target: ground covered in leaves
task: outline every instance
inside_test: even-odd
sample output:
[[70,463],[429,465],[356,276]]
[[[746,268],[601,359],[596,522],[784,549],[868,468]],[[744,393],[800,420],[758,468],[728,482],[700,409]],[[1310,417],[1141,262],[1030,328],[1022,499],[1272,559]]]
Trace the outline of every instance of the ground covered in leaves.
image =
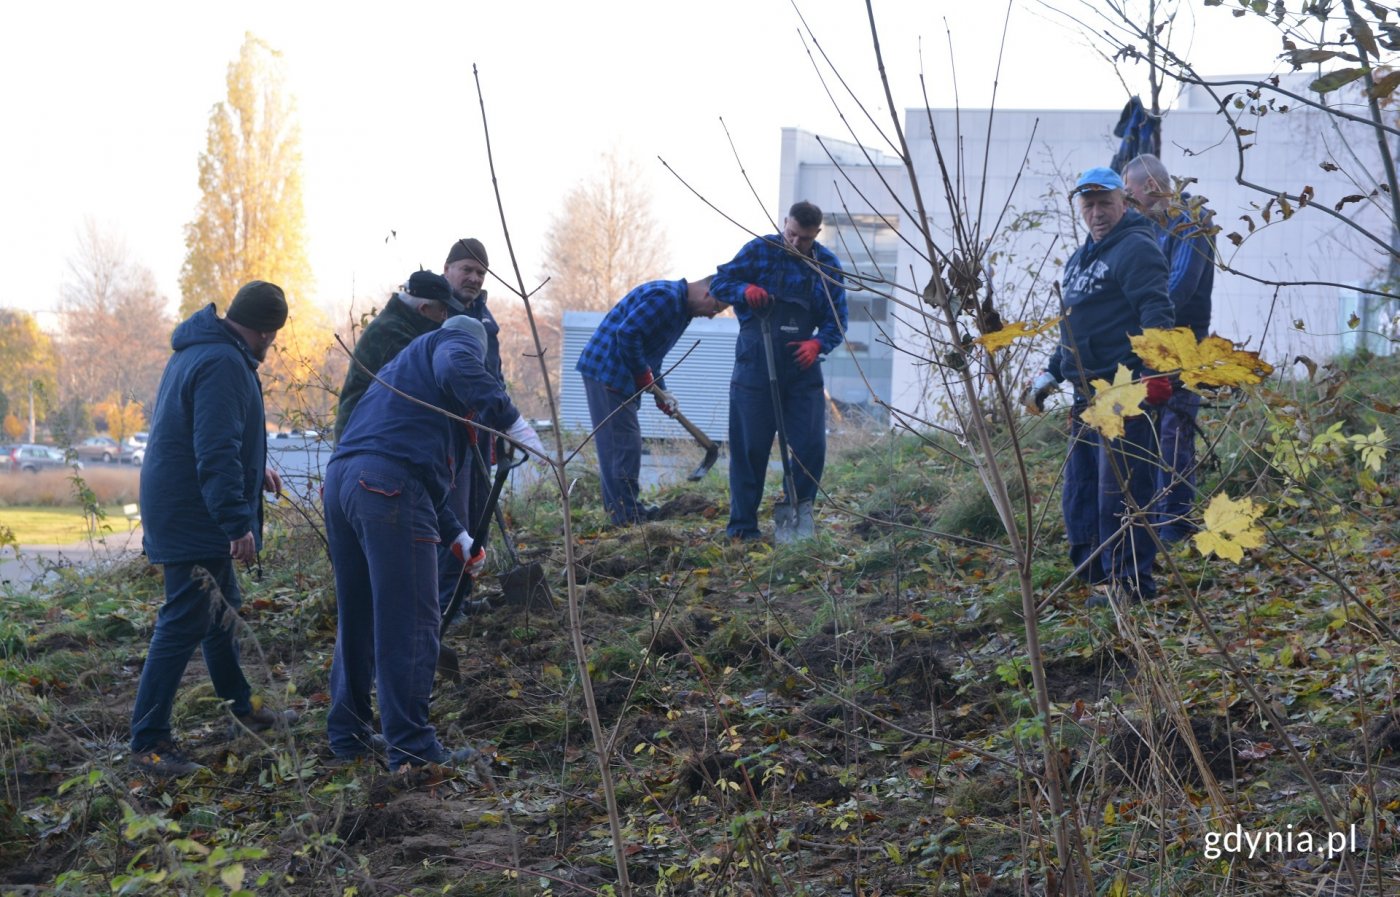
[[[1032,569],[1051,718],[1037,716],[1016,570],[982,485],[942,447],[907,436],[866,436],[831,462],[816,540],[785,548],[723,539],[727,501],[721,478],[661,490],[662,519],[632,529],[604,530],[590,478],[574,487],[577,599],[587,666],[576,663],[569,627],[558,499],[542,486],[511,504],[521,560],[541,562],[558,606],[509,600],[488,576],[481,590],[493,606],[460,621],[447,637],[460,659],[456,680],[440,680],[432,714],[445,744],[485,747],[490,766],[404,776],[369,763],[330,766],[323,733],[334,626],[331,582],[319,537],[299,515],[280,519],[262,559],[264,580],[246,583],[246,668],[268,704],[301,712],[290,733],[270,739],[232,733],[196,656],[179,696],[176,730],[207,771],[177,782],[152,781],[126,765],[127,722],[160,590],[159,571],[138,561],[103,571],[69,570],[45,592],[6,594],[0,666],[0,894],[608,894],[620,880],[582,677],[589,680],[615,785],[629,881],[636,894],[1055,894],[1058,875],[1040,744],[1048,733],[1067,771],[1063,783],[1086,876],[1098,894],[1382,893],[1400,883],[1396,852],[1400,731],[1391,721],[1397,659],[1397,490],[1394,461],[1358,486],[1350,469],[1303,493],[1281,487],[1246,444],[1218,440],[1208,486],[1265,502],[1268,543],[1234,564],[1181,546],[1162,558],[1163,600],[1147,608],[1085,610],[1085,589],[1067,583],[1054,486],[1063,435],[1048,417],[1027,435],[1037,547]],[[1291,834],[1286,850],[1212,851],[1234,830]],[[1353,839],[1337,857],[1302,847],[1302,833],[1323,841],[1337,831]]]

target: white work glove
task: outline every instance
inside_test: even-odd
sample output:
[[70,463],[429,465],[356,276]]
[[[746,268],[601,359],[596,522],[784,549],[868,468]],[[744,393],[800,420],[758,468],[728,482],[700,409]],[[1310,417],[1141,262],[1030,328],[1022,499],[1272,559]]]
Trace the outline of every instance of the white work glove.
[[673,394],[665,390],[659,386],[652,386],[653,396],[657,409],[662,413],[670,417],[674,417],[678,410],[678,403]]
[[541,460],[548,455],[538,435],[522,415],[506,432],[507,437],[528,449],[531,454],[537,454],[537,459]]
[[1044,413],[1045,404],[1049,396],[1057,387],[1057,380],[1047,371],[1041,371],[1022,394],[1022,402],[1027,412],[1036,415]]
[[451,545],[451,550],[454,556],[465,565],[467,576],[475,578],[485,566],[487,555],[484,547],[478,550],[476,554],[471,554],[473,540],[470,534],[464,530],[458,536]]

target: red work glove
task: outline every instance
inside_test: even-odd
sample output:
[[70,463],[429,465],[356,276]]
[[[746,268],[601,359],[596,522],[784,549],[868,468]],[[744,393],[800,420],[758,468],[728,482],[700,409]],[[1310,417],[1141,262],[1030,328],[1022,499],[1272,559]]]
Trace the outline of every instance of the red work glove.
[[745,287],[743,295],[746,303],[751,310],[761,310],[767,307],[771,301],[771,295],[763,288],[755,284],[750,284]]
[[634,375],[634,383],[638,390],[647,390],[655,382],[653,374],[650,367],[640,374]]
[[1169,379],[1165,377],[1153,377],[1144,381],[1146,388],[1146,402],[1150,405],[1158,406],[1166,404],[1173,394],[1173,388]]
[[787,346],[793,349],[793,356],[800,370],[805,370],[811,367],[816,361],[820,353],[820,341],[814,338],[808,340],[788,342]]

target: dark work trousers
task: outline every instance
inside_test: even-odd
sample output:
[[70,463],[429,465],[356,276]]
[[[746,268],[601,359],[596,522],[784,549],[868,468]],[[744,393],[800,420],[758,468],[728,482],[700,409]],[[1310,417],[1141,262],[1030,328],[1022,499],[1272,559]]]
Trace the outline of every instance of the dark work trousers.
[[[741,325],[730,389],[730,446],[729,477],[732,508],[726,534],[733,538],[756,538],[760,536],[758,513],[777,427],[760,322],[756,317]],[[787,441],[792,455],[796,497],[784,495],[784,502],[814,501],[824,468],[826,450],[824,385],[819,362],[804,371],[798,369],[787,343],[808,338],[814,326],[807,312],[792,303],[777,303],[771,318],[774,357]]]
[[612,390],[600,381],[584,376],[582,378],[594,432],[594,441],[599,463],[602,495],[604,507],[614,525],[628,525],[646,520],[645,510],[639,501],[642,440],[638,417],[641,396],[634,398]]
[[1196,530],[1189,517],[1195,499],[1197,418],[1201,403],[1201,396],[1178,385],[1168,403],[1162,407],[1158,423],[1158,431],[1162,461],[1156,472],[1156,500],[1154,518],[1161,539],[1167,543],[1180,541]]
[[331,706],[327,718],[328,741],[335,756],[348,757],[364,753],[372,732],[371,687],[377,688],[380,716],[391,768],[439,761],[447,755],[427,718],[439,646],[440,611],[437,598],[437,521],[433,506],[421,483],[399,461],[371,453],[333,459],[326,469],[324,507],[337,593],[337,633],[330,679]]
[[[1062,503],[1071,560],[1077,568],[1103,544],[1107,546],[1079,576],[1089,583],[1114,582],[1148,600],[1156,596],[1151,567],[1157,550],[1144,520],[1154,491],[1157,456],[1152,422],[1146,414],[1126,418],[1124,437],[1108,440],[1079,418],[1086,406],[1077,402],[1072,412],[1068,453],[1065,466]],[[1123,484],[1128,484],[1127,493],[1140,511],[1133,515],[1133,523],[1124,535],[1115,535],[1128,511]]]
[[164,566],[165,601],[158,613],[133,708],[130,748],[134,752],[146,751],[171,738],[171,718],[176,691],[195,648],[200,648],[217,696],[230,703],[233,714],[244,715],[252,712],[251,689],[241,669],[236,631],[240,623],[236,613],[242,601],[231,556]]
[[[488,486],[483,488],[479,485],[476,461],[469,450],[462,469],[458,474],[454,486],[448,496],[448,502],[457,518],[475,539],[479,531],[477,504],[484,506]],[[462,574],[463,564],[452,551],[452,542],[442,540],[437,549],[439,608],[445,614]]]

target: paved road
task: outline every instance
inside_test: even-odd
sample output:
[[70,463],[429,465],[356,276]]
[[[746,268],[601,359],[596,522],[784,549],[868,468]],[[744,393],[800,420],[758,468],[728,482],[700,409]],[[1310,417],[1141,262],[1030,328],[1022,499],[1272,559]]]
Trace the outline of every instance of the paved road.
[[118,561],[139,555],[141,548],[141,532],[139,527],[129,532],[125,530],[126,523],[119,518],[111,524],[115,531],[93,542],[84,542],[65,545],[24,545],[17,554],[13,547],[0,548],[0,592],[7,588],[23,589],[36,582],[58,579],[58,570],[67,567],[87,567]]
[[[118,517],[110,522],[115,532],[94,543],[83,542],[67,545],[23,545],[17,557],[13,548],[0,549],[0,591],[6,587],[23,588],[36,581],[57,578],[58,568],[106,563],[138,555],[141,549],[139,525],[133,532],[124,531],[125,521]],[[319,488],[324,467],[331,454],[330,447],[321,442],[299,440],[285,445],[270,443],[269,462],[283,478],[285,491],[299,501],[304,501]],[[703,453],[684,443],[684,448],[644,454],[641,475],[643,490],[664,482],[678,482],[692,470]],[[507,489],[523,488],[540,477],[537,465],[527,464],[513,474]],[[710,476],[724,477],[727,457],[721,457]],[[87,467],[117,466],[99,462],[84,462]],[[577,466],[582,471],[584,462],[579,460],[570,465],[571,472]]]

